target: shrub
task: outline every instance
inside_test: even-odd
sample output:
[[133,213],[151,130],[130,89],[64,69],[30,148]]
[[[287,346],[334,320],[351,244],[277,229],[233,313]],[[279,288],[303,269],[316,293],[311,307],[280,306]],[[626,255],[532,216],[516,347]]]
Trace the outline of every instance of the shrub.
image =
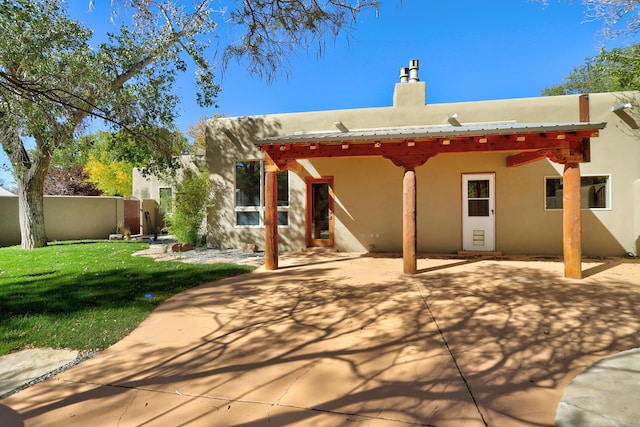
[[171,234],[175,235],[178,240],[182,242],[187,242],[195,246],[197,245],[199,233],[202,227],[206,211],[206,206],[210,203],[211,197],[211,185],[206,172],[185,168],[181,180],[175,181],[175,200],[171,211],[165,215],[165,221],[168,225],[168,229]]

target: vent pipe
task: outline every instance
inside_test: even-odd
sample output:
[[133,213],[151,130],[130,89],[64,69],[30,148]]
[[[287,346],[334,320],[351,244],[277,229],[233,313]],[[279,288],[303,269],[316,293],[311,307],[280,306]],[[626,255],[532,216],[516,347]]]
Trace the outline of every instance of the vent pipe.
[[419,82],[418,69],[419,71],[419,60],[415,59],[411,60],[410,59],[409,68],[409,82],[411,83],[415,82]]
[[406,83],[408,82],[409,74],[409,68],[404,67],[406,68],[400,68],[400,83]]

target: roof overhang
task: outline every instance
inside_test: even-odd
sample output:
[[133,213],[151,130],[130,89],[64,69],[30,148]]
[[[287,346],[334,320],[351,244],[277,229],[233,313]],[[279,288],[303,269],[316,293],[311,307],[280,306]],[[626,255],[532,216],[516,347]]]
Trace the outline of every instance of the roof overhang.
[[557,123],[533,123],[498,122],[492,123],[467,124],[459,126],[446,125],[426,126],[415,126],[363,129],[343,131],[331,131],[301,132],[288,135],[262,138],[256,143],[261,146],[268,145],[322,143],[367,142],[373,140],[381,142],[403,140],[433,140],[445,138],[449,139],[503,135],[561,134],[586,133],[590,136],[597,136],[598,131],[606,127],[606,123],[577,122]]
[[585,143],[589,138],[598,136],[600,130],[606,128],[606,123],[602,122],[528,123],[505,122],[466,124],[459,126],[446,125],[375,128],[341,131],[326,131],[304,132],[288,135],[260,138],[255,143],[276,162],[282,164],[296,159],[331,157],[364,157],[381,156],[391,160],[398,165],[405,164],[408,157],[417,165],[423,164],[430,157],[443,153],[496,152],[540,153],[538,155],[528,155],[527,159],[542,157],[561,157],[566,160],[566,156],[572,156],[577,161],[589,161],[584,158]]

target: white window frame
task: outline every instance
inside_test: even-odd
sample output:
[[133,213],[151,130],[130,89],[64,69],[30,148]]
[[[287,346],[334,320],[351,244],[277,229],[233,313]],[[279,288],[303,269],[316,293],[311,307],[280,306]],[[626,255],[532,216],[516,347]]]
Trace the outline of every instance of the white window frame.
[[[234,222],[234,228],[264,228],[265,224],[264,215],[265,217],[265,196],[264,192],[265,182],[265,175],[264,160],[258,159],[236,159],[233,163],[233,192],[232,192],[234,212],[233,218]],[[236,206],[237,177],[236,172],[238,163],[247,163],[250,162],[259,162],[260,168],[260,206]],[[287,224],[285,225],[278,224],[278,228],[290,228],[290,198],[291,194],[290,187],[291,180],[289,171],[287,171],[288,195],[288,205],[284,206],[277,206],[277,213],[286,212],[287,214]],[[259,219],[258,224],[246,225],[238,224],[238,219],[237,214],[240,212],[257,212]]]
[[[170,214],[173,212],[173,208],[175,201],[175,192],[173,187],[171,186],[159,186],[158,189],[158,202],[160,210],[162,214]],[[162,193],[160,192],[165,189],[169,189],[171,192],[171,202],[170,209],[169,209],[165,211],[162,210],[162,203],[163,199],[161,194]]]
[[[608,211],[612,210],[612,199],[611,195],[612,191],[612,175],[604,173],[600,174],[595,173],[593,174],[587,174],[581,175],[581,179],[589,177],[607,177],[607,182],[605,188],[606,193],[605,198],[606,207],[602,208],[596,208],[582,207],[581,210],[596,211]],[[562,208],[547,208],[547,179],[556,179],[563,180],[563,176],[545,176],[543,179],[543,206],[545,211],[555,212],[562,211]]]

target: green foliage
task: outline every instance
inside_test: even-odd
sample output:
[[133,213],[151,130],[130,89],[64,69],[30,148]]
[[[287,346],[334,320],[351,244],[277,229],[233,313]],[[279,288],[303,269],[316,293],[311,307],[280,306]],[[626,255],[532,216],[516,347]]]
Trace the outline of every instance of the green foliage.
[[205,115],[198,118],[197,122],[190,125],[187,130],[187,135],[193,139],[193,143],[189,147],[189,152],[192,154],[203,155],[206,151],[206,126],[208,121],[214,118],[221,117],[225,116],[217,113],[213,117],[209,117]]
[[334,37],[342,33],[347,35],[357,25],[357,16],[362,10],[372,8],[377,11],[379,0],[327,0],[322,2],[314,1],[270,1],[244,1],[236,7],[229,5],[229,22],[243,33],[225,48],[222,59],[225,63],[231,59],[243,58],[247,60],[247,68],[250,73],[270,79],[274,78],[288,57],[300,47],[309,47],[317,44],[319,57],[323,55],[325,47],[324,41],[327,36]]
[[548,96],[572,94],[610,92],[640,89],[640,44],[634,44],[625,48],[615,48],[609,51],[603,50],[595,57],[586,58],[585,63],[577,67],[564,79],[563,83],[550,86],[542,90],[542,94]]
[[140,169],[145,174],[164,172],[168,169],[174,170],[179,167],[179,156],[187,150],[188,143],[186,137],[178,130],[171,130],[161,128],[144,132],[155,134],[162,143],[158,145],[150,141],[146,141],[141,137],[125,132],[110,133],[107,138],[107,143],[103,150],[107,157],[102,157],[102,161],[116,161],[123,162]]
[[[61,0],[1,0],[0,5],[0,129],[0,143],[10,159],[18,185],[24,215],[20,225],[25,249],[46,245],[42,189],[52,155],[58,147],[74,145],[74,138],[82,132],[89,117],[100,119],[122,138],[124,147],[132,148],[131,157],[145,158],[144,172],[175,166],[175,119],[179,97],[175,84],[177,73],[186,71],[189,64],[195,67],[195,82],[198,87],[197,101],[202,106],[213,105],[219,90],[210,60],[216,56],[217,47],[212,47],[210,42],[218,21],[231,24],[242,34],[224,48],[222,62],[241,57],[249,58],[249,71],[272,78],[293,51],[320,41],[326,35],[335,36],[351,29],[359,12],[365,8],[377,6],[377,0],[329,0],[325,2],[239,1],[203,0],[195,3],[170,0],[112,1],[112,7],[121,5],[131,12],[125,23],[108,35],[106,41],[94,47],[92,31],[67,15],[68,2]],[[34,140],[36,148],[29,153],[24,146]]]
[[[3,124],[20,130],[22,135],[45,138],[66,124],[60,118],[68,113],[70,105],[77,104],[77,98],[91,91],[86,82],[96,76],[93,68],[95,55],[88,44],[93,33],[78,22],[67,17],[63,8],[64,2],[49,0],[32,1],[26,0],[9,0],[2,3],[0,43],[0,101],[4,107]],[[50,141],[49,149],[54,148],[54,141]],[[6,150],[6,141],[1,141]]]
[[205,217],[207,205],[210,203],[211,199],[212,188],[206,171],[198,171],[188,168],[183,168],[182,178],[175,180],[174,184],[175,192],[175,199],[171,211],[164,216],[167,223],[169,232],[175,235],[179,241],[190,243],[195,246],[198,242],[198,237]]
[[251,271],[251,267],[228,264],[202,264],[196,265],[177,262],[155,262],[152,258],[130,256],[136,251],[146,248],[147,244],[131,242],[78,242],[54,245],[31,251],[22,251],[16,247],[0,248],[0,355],[24,348],[35,347],[69,348],[83,350],[101,350],[120,340],[139,324],[158,304],[177,293],[202,283]]

